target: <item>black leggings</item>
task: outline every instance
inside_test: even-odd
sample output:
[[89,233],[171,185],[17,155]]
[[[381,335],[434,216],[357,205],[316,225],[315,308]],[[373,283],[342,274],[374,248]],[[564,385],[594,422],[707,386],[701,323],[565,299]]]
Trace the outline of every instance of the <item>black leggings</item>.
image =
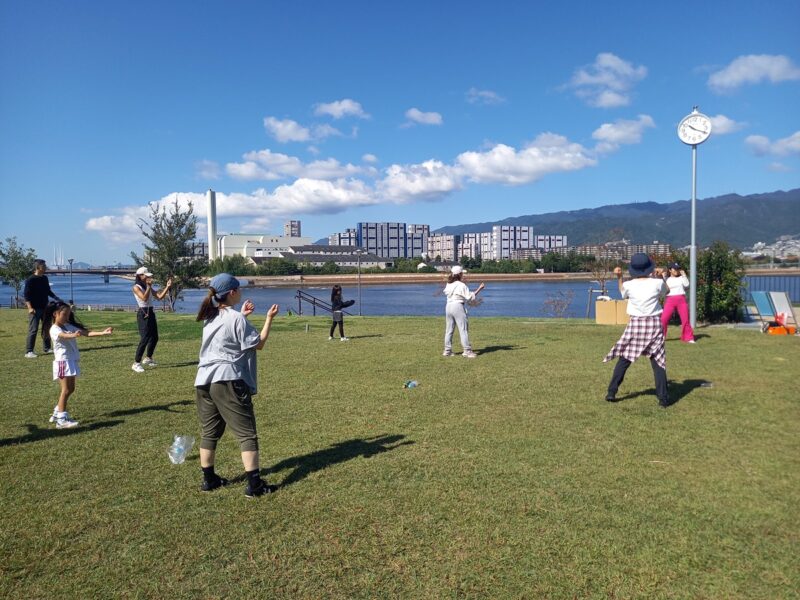
[[346,337],[344,336],[343,325],[343,320],[339,321],[338,322],[334,320],[332,323],[330,330],[329,337],[333,337],[337,323],[339,327],[340,338],[341,337]]
[[[654,376],[656,395],[660,402],[665,403],[669,401],[667,389],[667,379],[666,370],[659,366],[657,362],[651,356],[650,361]],[[613,373],[611,381],[608,388],[608,395],[614,397],[623,381],[626,371],[632,362],[620,356]]]
[[140,336],[140,341],[137,347],[135,358],[135,362],[140,363],[146,351],[147,358],[152,358],[158,339],[158,331],[155,314],[152,307],[137,310],[137,323]]

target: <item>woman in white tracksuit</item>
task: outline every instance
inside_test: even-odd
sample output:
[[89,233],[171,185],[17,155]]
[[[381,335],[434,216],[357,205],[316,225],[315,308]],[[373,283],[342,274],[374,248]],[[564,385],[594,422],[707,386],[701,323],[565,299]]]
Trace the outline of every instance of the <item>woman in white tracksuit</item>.
[[447,296],[446,311],[446,327],[443,356],[452,356],[452,340],[454,329],[458,327],[464,358],[473,358],[477,356],[472,350],[468,334],[468,321],[465,303],[474,300],[477,295],[485,287],[482,282],[475,292],[470,292],[468,286],[461,280],[464,272],[461,266],[457,265],[451,268],[451,273],[448,277],[448,283],[442,292]]

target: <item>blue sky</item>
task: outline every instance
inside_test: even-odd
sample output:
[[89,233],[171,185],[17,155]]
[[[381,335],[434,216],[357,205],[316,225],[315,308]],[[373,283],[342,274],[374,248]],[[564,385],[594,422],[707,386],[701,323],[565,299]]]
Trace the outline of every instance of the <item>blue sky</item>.
[[604,2],[178,2],[8,2],[0,3],[0,157],[1,239],[11,236],[50,260],[55,244],[69,257],[93,263],[126,262],[129,251],[142,249],[136,223],[151,202],[194,200],[202,237],[205,233],[204,190],[216,189],[220,232],[280,233],[285,219],[301,219],[304,235],[317,239],[364,221],[402,221],[440,226],[635,201],[673,202],[691,195],[691,150],[676,138],[676,124],[696,105],[715,122],[711,138],[699,148],[698,197],[757,193],[800,187],[800,10],[798,2]]

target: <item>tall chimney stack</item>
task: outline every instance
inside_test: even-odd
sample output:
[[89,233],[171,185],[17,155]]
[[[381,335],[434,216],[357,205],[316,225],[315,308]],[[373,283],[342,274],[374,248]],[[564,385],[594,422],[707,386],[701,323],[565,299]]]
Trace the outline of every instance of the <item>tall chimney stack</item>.
[[207,213],[209,262],[218,259],[216,224],[216,196],[214,191],[210,189],[207,192]]

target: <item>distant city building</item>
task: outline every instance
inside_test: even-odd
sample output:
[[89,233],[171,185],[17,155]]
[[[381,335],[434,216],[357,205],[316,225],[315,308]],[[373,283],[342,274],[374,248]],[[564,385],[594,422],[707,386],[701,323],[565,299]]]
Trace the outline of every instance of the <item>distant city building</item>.
[[249,234],[229,234],[218,236],[218,251],[220,257],[227,257],[239,255],[249,258],[281,258],[281,252],[288,252],[290,247],[310,244],[310,238],[265,235]]
[[[333,262],[339,267],[364,268],[379,268],[383,269],[393,266],[393,261],[370,253],[356,252],[353,246],[338,246],[311,244],[304,244],[289,247],[286,251],[280,252],[280,258],[294,262],[306,264],[317,267],[321,267],[328,263]],[[254,257],[254,262],[259,263],[269,259],[268,258]]]
[[563,248],[568,246],[567,241],[567,235],[534,235],[533,247],[543,250],[545,253],[557,248]]
[[413,258],[420,257],[427,253],[428,249],[428,241],[430,234],[430,226],[426,224],[409,224],[406,228],[406,258]]
[[329,236],[328,239],[329,245],[334,246],[357,246],[357,233],[355,228],[348,228],[344,233],[335,233]]
[[496,260],[507,259],[511,258],[512,251],[519,249],[527,249],[533,247],[533,228],[526,226],[493,226],[491,234],[491,259]]
[[431,234],[428,238],[427,256],[433,259],[438,259],[442,261],[455,261],[459,260],[461,255],[458,254],[458,245],[461,237],[457,235],[437,234]]
[[301,221],[297,220],[290,220],[285,222],[283,232],[284,237],[301,237]]
[[525,259],[541,260],[544,253],[541,249],[537,248],[519,248],[511,251],[510,259],[514,260],[527,260]]

